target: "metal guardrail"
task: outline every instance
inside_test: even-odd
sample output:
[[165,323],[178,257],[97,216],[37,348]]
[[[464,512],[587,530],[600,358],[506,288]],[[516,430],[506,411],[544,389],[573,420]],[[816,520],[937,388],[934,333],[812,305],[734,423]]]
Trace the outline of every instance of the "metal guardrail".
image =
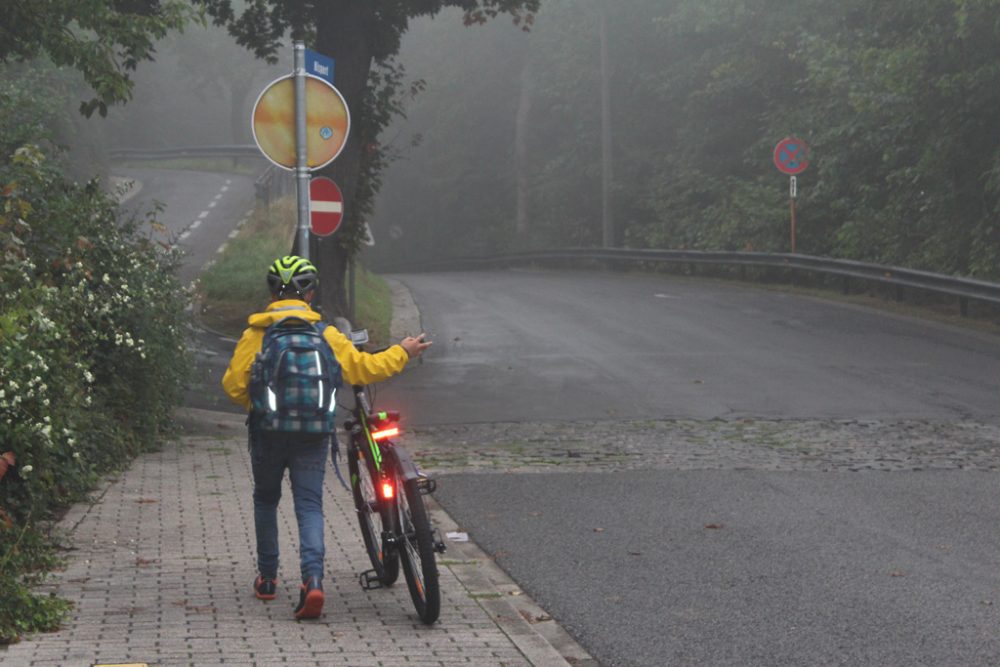
[[570,248],[566,249],[515,253],[504,255],[446,259],[408,263],[392,267],[394,272],[415,272],[437,270],[461,270],[505,267],[528,264],[595,261],[616,265],[629,264],[666,264],[711,265],[787,269],[843,277],[845,292],[851,278],[897,286],[897,299],[902,299],[902,289],[907,288],[957,297],[962,315],[968,315],[968,301],[973,300],[1000,305],[1000,284],[967,278],[949,276],[911,269],[870,264],[858,261],[794,254],[715,251],[592,248]]
[[196,157],[211,158],[219,157],[242,158],[246,157],[263,158],[256,145],[250,144],[246,145],[213,145],[166,149],[128,149],[112,150],[108,152],[109,158],[119,160],[163,160]]
[[292,172],[281,169],[271,163],[255,180],[255,190],[257,202],[265,207],[269,206],[281,197],[295,193],[296,183]]

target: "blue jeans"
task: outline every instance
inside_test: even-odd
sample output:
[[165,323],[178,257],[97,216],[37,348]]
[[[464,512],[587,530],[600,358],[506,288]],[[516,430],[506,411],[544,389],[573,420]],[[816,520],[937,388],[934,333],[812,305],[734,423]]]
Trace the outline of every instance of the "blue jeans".
[[250,430],[250,448],[254,487],[253,493],[258,565],[259,575],[276,579],[279,557],[277,511],[285,468],[289,470],[295,512],[299,529],[301,577],[303,581],[312,576],[322,578],[325,552],[324,536],[323,485],[328,447],[327,436],[275,433]]

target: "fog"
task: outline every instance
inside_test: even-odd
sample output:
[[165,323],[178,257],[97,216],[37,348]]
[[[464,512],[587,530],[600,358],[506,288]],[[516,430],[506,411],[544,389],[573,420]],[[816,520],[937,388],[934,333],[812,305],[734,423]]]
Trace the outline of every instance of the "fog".
[[[883,4],[757,3],[638,0],[607,0],[607,60],[602,63],[599,3],[546,0],[529,33],[500,17],[483,26],[465,27],[457,9],[411,23],[398,58],[410,82],[423,81],[425,88],[381,136],[397,158],[386,170],[371,224],[377,243],[366,259],[380,266],[427,257],[476,255],[514,249],[600,245],[607,242],[607,219],[614,220],[612,243],[626,246],[788,251],[788,181],[771,162],[775,143],[793,134],[811,146],[813,167],[798,177],[799,253],[839,256],[989,278],[1000,278],[1000,178],[1000,140],[992,114],[1000,79],[992,64],[1000,57],[1000,41],[990,7],[930,3],[918,9],[900,0]],[[140,65],[133,102],[85,125],[89,140],[111,148],[250,143],[249,114],[254,98],[269,81],[291,70],[288,49],[275,67],[256,60],[219,28],[193,28],[160,44],[157,62]],[[602,85],[609,91],[607,108],[602,108]]]

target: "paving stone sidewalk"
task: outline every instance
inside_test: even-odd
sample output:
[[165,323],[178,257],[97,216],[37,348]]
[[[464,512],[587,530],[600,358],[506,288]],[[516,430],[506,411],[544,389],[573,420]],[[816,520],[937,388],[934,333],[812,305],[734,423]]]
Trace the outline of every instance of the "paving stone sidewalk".
[[[347,665],[351,666],[444,665],[548,666],[596,664],[473,544],[453,543],[441,559],[442,609],[439,623],[427,628],[416,618],[403,580],[389,590],[365,591],[358,585],[358,573],[368,567],[350,495],[330,472],[325,491],[327,543],[324,617],[297,623],[291,613],[297,598],[298,561],[296,524],[287,480],[279,518],[282,561],[278,599],[264,604],[250,590],[255,571],[251,478],[242,417],[189,409],[181,417],[187,434],[156,452],[140,456],[128,470],[96,494],[92,503],[74,506],[59,524],[70,550],[66,570],[55,575],[48,588],[75,603],[70,617],[59,632],[32,636],[0,652],[3,666],[86,666],[105,663],[146,663],[152,665]],[[444,532],[456,527],[436,505],[431,516]]]

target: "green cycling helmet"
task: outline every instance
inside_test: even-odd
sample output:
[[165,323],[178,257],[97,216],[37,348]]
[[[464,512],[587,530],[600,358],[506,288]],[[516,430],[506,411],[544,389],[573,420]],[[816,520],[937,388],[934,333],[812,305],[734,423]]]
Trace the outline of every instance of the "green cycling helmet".
[[309,260],[293,255],[278,258],[270,267],[267,276],[268,286],[273,296],[280,298],[293,294],[301,299],[306,293],[315,289],[318,282],[318,270]]

